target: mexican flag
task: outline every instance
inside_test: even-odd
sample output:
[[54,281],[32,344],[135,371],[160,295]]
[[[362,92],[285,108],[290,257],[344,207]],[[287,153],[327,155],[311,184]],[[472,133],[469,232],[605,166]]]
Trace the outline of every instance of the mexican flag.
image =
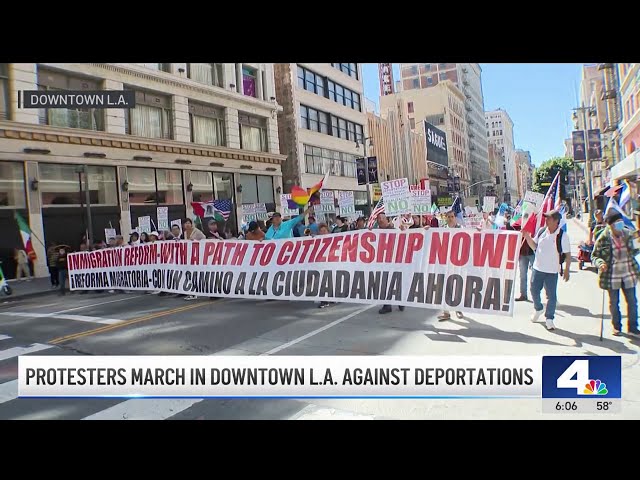
[[31,261],[34,261],[38,258],[33,247],[31,238],[32,234],[29,226],[25,220],[21,216],[18,212],[14,212],[14,216],[18,225],[23,242],[25,250],[28,256]]

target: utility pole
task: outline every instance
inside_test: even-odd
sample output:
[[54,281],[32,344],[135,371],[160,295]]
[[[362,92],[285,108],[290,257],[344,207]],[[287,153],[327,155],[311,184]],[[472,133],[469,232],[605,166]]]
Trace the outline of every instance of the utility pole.
[[[372,203],[371,195],[369,185],[370,185],[369,178],[369,164],[367,154],[367,141],[371,141],[373,137],[367,137],[362,140],[365,171],[365,176],[366,184],[365,182],[367,197],[367,213],[366,211],[367,218],[371,213],[373,208]],[[356,148],[359,148],[359,144],[356,140]],[[373,146],[372,142],[369,146]],[[380,172],[378,171],[378,177]]]
[[585,180],[588,199],[588,213],[589,217],[588,226],[592,225],[593,220],[594,202],[592,188],[592,181],[591,168],[589,156],[589,139],[588,134],[589,126],[587,123],[587,112],[591,115],[595,114],[595,108],[590,106],[586,108],[583,104],[581,107],[574,108],[574,119],[577,119],[577,112],[580,112],[582,116],[585,142]]

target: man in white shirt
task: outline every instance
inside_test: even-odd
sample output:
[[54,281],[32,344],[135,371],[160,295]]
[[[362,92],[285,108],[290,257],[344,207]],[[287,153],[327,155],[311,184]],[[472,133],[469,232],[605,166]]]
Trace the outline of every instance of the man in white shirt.
[[[546,228],[541,229],[533,239],[528,232],[523,232],[524,237],[528,244],[536,252],[532,270],[531,291],[535,311],[531,318],[531,322],[537,322],[543,313],[543,306],[541,300],[541,292],[544,287],[548,300],[545,313],[547,330],[554,330],[555,326],[553,322],[557,300],[557,287],[558,277],[561,272],[561,260],[560,251],[564,256],[563,281],[569,281],[569,269],[571,261],[571,252],[569,236],[559,228],[561,215],[556,209],[543,214],[546,218]],[[561,235],[560,240],[557,235]]]

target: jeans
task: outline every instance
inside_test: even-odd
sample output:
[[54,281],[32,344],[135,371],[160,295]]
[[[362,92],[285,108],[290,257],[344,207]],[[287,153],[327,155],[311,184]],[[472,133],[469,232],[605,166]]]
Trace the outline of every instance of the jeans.
[[527,297],[528,288],[527,287],[527,283],[528,269],[533,266],[535,255],[528,255],[526,256],[520,256],[519,259],[520,290],[520,295],[523,297]]
[[[634,287],[622,289],[627,305],[627,323],[629,332],[638,332],[638,320],[636,291],[635,284]],[[609,304],[613,328],[620,331],[622,328],[621,315],[619,307],[620,295],[620,289],[608,289],[610,303]]]
[[67,277],[68,270],[66,269],[59,269],[58,272],[58,278],[60,290],[61,294],[65,294],[66,281]]
[[532,269],[531,288],[531,293],[535,311],[541,311],[543,307],[541,300],[541,293],[543,286],[548,299],[545,314],[545,318],[553,321],[555,312],[557,300],[557,295],[558,273],[548,273],[542,272]]

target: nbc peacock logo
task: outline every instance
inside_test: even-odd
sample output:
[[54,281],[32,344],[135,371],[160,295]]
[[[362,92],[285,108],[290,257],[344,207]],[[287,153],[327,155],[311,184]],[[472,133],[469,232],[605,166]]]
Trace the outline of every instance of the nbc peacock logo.
[[608,391],[605,384],[599,380],[589,380],[589,382],[585,385],[584,389],[583,394],[588,395],[607,395]]

